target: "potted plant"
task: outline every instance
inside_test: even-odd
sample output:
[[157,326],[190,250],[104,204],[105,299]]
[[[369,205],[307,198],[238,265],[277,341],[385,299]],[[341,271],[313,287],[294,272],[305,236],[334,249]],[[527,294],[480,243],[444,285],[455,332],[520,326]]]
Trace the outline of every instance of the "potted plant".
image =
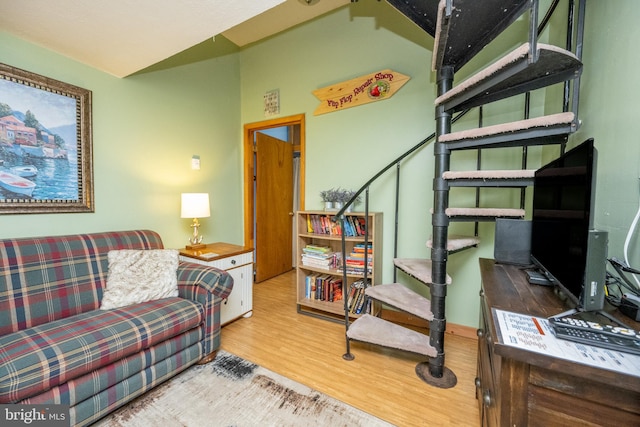
[[320,196],[322,201],[324,204],[324,210],[334,210],[335,206],[335,202],[337,201],[337,190],[333,189],[328,189],[330,190],[324,190],[320,192]]
[[344,206],[345,198],[345,191],[347,190],[344,190],[339,187],[333,190],[334,206],[335,210],[339,210]]
[[[342,190],[339,198],[341,201],[343,205],[350,201],[354,196],[356,193],[356,191],[350,190]],[[355,206],[356,205],[360,203],[361,199],[360,195],[358,195],[348,207],[346,211],[347,212],[351,212],[352,210]]]

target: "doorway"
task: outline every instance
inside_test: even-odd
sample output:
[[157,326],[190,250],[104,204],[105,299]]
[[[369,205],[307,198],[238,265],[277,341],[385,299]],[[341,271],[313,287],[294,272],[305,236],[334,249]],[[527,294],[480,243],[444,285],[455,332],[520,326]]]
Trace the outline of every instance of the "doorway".
[[[305,124],[305,116],[302,114],[283,118],[248,124],[244,125],[244,226],[245,246],[254,247],[254,281],[259,282],[291,270],[295,266],[294,211],[304,206]],[[277,128],[284,128],[287,136],[284,141],[272,136]],[[282,163],[286,159],[287,164]]]

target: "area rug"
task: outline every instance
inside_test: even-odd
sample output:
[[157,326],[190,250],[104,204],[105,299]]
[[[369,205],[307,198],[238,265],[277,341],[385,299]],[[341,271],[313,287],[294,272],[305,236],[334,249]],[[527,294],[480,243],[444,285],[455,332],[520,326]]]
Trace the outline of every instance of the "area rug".
[[221,426],[321,426],[378,427],[393,425],[360,410],[227,352],[220,351],[214,362],[204,365],[196,365],[192,367],[94,424],[101,427],[166,427],[183,426],[188,427]]

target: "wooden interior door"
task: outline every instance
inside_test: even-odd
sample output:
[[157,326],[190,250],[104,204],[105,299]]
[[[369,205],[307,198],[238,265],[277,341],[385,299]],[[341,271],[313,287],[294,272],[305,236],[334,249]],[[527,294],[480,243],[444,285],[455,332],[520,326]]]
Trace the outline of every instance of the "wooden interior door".
[[255,275],[255,281],[260,282],[291,270],[292,264],[293,180],[293,145],[273,137],[257,132],[256,136],[255,155],[256,179],[255,186],[256,190],[255,223],[255,248],[256,252]]

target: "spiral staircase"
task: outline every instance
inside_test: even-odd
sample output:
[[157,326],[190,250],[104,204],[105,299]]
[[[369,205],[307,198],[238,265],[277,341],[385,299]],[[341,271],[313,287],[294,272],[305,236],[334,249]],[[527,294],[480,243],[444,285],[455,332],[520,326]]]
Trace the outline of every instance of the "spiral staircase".
[[[377,285],[367,288],[366,293],[370,298],[429,322],[429,336],[371,315],[364,315],[351,323],[347,321],[347,352],[344,359],[351,359],[349,341],[360,341],[402,350],[426,356],[429,360],[416,366],[416,374],[428,384],[442,388],[454,387],[457,381],[455,374],[445,366],[444,342],[446,325],[445,308],[447,288],[453,282],[447,271],[447,259],[450,254],[479,245],[478,232],[470,236],[449,235],[450,223],[462,221],[469,222],[494,221],[498,218],[525,218],[525,197],[521,197],[520,206],[511,208],[480,207],[478,202],[473,207],[459,207],[450,203],[452,189],[459,187],[525,188],[533,184],[533,170],[526,170],[527,146],[561,144],[562,150],[569,136],[578,129],[579,76],[582,70],[581,56],[585,0],[570,0],[567,28],[567,46],[562,48],[538,42],[538,36],[559,2],[553,1],[542,23],[538,22],[539,0],[386,0],[394,7],[435,39],[432,67],[437,74],[437,97],[435,101],[436,139],[434,147],[435,167],[433,186],[432,236],[426,244],[431,248],[431,259],[394,259],[395,267],[429,287],[430,300],[398,283]],[[460,131],[452,131],[452,116],[493,102],[565,82],[562,111],[539,117],[530,117],[527,103],[523,120]],[[514,22],[519,18],[528,20],[528,31],[519,47],[455,86],[456,73]],[[480,160],[475,171],[452,171],[452,152],[463,150],[477,150],[479,159],[483,150],[522,146],[523,168],[515,170],[483,170]]]

